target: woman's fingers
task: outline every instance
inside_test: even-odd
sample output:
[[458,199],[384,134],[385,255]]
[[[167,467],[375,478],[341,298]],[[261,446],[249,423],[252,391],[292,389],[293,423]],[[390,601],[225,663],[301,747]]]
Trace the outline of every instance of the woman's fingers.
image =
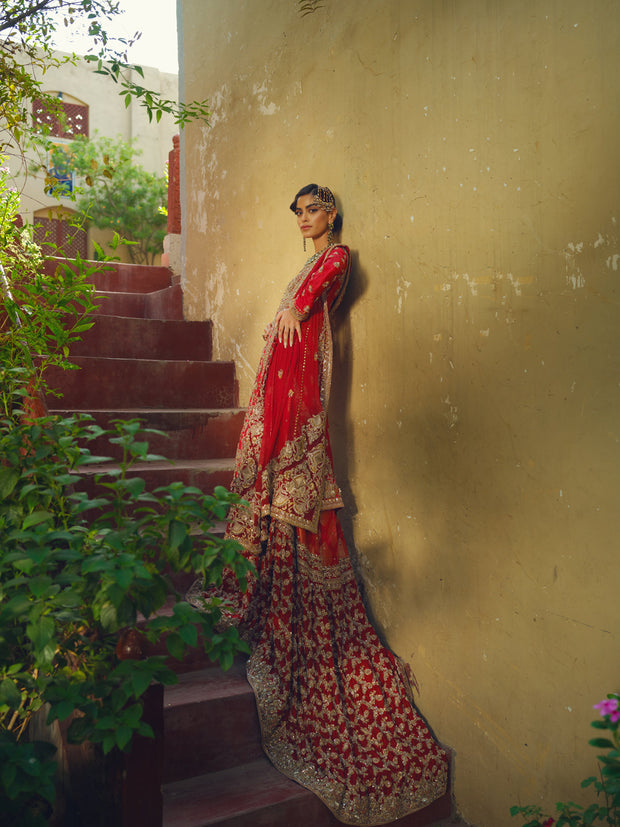
[[283,344],[285,348],[293,345],[295,338],[295,334],[297,334],[300,344],[302,339],[301,334],[301,326],[299,322],[288,309],[279,312],[276,316],[275,323],[277,325],[278,337],[279,342]]

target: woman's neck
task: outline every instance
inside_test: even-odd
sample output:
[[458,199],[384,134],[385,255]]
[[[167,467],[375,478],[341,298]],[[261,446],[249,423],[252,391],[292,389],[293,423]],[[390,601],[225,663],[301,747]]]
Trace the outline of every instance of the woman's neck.
[[315,249],[315,254],[323,251],[327,249],[329,245],[326,239],[323,238],[318,240],[313,240],[314,245]]

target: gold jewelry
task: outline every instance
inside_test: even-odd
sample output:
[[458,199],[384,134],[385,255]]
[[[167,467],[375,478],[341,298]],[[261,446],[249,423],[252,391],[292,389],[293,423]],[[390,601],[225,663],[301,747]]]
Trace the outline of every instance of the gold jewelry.
[[303,247],[305,253],[306,251],[306,239],[304,236],[303,241]]
[[335,199],[333,194],[329,188],[317,186],[317,190],[313,197],[314,203],[325,211],[330,212],[336,208]]
[[333,230],[334,228],[333,221],[328,222],[328,234],[327,243],[330,247],[333,243]]

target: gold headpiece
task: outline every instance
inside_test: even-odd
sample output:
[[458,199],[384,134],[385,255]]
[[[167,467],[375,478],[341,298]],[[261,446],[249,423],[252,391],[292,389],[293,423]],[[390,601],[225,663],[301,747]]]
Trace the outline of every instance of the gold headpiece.
[[317,190],[313,199],[315,204],[324,210],[330,212],[336,208],[335,199],[333,194],[329,188],[317,186]]

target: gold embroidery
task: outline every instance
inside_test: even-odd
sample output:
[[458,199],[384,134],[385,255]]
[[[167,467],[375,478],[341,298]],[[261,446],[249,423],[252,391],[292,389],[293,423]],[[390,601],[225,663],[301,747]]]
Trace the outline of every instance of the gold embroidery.
[[281,379],[283,375],[283,370],[281,369],[279,369],[277,373],[278,377],[279,378]]
[[[229,525],[229,535],[237,539],[249,553],[257,553],[266,530],[265,518],[276,517],[301,528],[316,531],[321,508],[334,509],[342,506],[341,495],[334,478],[332,466],[325,451],[313,453],[314,442],[324,442],[326,438],[326,422],[322,411],[316,423],[298,423],[299,410],[295,411],[295,426],[292,432],[300,435],[285,445],[276,461],[270,462],[265,470],[258,468],[264,425],[264,388],[277,339],[277,332],[274,328],[267,340],[259,366],[238,448],[235,474],[230,488],[248,501],[249,507],[236,510],[234,532]],[[330,312],[327,297],[323,296],[323,313],[320,321],[317,352],[310,354],[303,348],[303,373],[307,356],[318,362],[319,390],[323,412],[327,410],[332,368],[332,350]],[[306,263],[300,272],[288,285],[278,309],[291,308],[304,282],[312,271],[315,263]],[[335,283],[336,293],[332,305],[340,301],[347,275],[346,271]],[[294,475],[303,477],[306,485],[311,482],[304,496],[293,482]],[[332,263],[340,250],[329,252],[325,259]],[[294,314],[303,320],[304,316],[295,309]],[[310,481],[311,474],[316,473],[317,479]]]
[[342,822],[350,824],[386,824],[426,806],[445,792],[448,762],[409,699],[408,684],[402,664],[383,647],[366,619],[349,558],[326,566],[304,544],[292,528],[277,521],[270,540],[278,550],[278,582],[274,589],[279,616],[301,618],[301,607],[310,607],[292,637],[290,629],[273,630],[258,640],[247,666],[247,675],[256,697],[264,750],[279,770],[316,793]]

